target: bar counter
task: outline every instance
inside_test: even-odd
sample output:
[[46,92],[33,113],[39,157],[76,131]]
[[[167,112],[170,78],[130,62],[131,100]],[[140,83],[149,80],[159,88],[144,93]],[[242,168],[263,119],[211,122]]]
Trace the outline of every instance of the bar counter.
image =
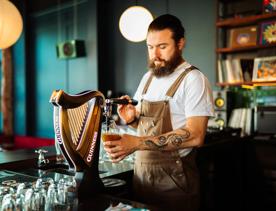
[[[145,209],[156,210],[154,207],[130,200],[131,198],[129,191],[131,185],[133,165],[130,161],[124,161],[116,164],[106,161],[105,162],[99,161],[99,167],[100,177],[104,183],[107,181],[114,179],[125,183],[118,188],[116,186],[109,188],[107,192],[93,194],[82,200],[77,200],[72,203],[69,210],[103,210],[110,209],[111,204],[119,206],[128,206],[136,208],[139,210]],[[0,184],[3,186],[6,182],[15,181],[18,183],[28,182],[35,183],[38,178],[51,178],[57,181],[67,176],[74,176],[74,172],[66,170],[57,166],[53,165],[53,168],[49,168],[42,170],[37,168],[38,154],[34,151],[37,149],[26,149],[28,150],[0,151]],[[45,154],[45,158],[52,162],[56,160],[56,153],[54,145],[49,147],[45,147],[39,148],[49,151]],[[64,209],[68,210],[68,206]]]
[[[26,150],[6,151],[0,151],[0,169],[13,170],[17,170],[29,168],[36,168],[37,164],[38,155],[35,151],[39,149],[24,149]],[[100,175],[101,178],[112,176],[126,172],[130,171],[133,169],[133,165],[131,162],[125,161],[116,164],[108,161],[99,161],[99,165]],[[39,148],[47,151],[46,155],[45,153],[45,158],[50,160],[51,161],[55,160],[56,158],[56,151],[54,146],[46,146],[48,147],[43,147]]]
[[[133,201],[131,194],[131,187],[133,171],[133,164],[127,161],[124,161],[117,164],[109,162],[105,162],[99,161],[99,172],[100,178],[105,181],[111,178],[121,179],[127,183],[121,187],[110,189],[108,193],[100,194],[101,193],[93,194],[83,201],[74,202],[72,210],[106,210],[111,204],[117,204],[120,202],[130,205],[137,208],[146,208],[152,210],[159,210],[161,209]],[[37,168],[38,158],[38,154],[34,152],[37,149],[29,149],[27,150],[5,151],[0,153],[0,174],[0,182],[7,180],[18,179],[20,180],[18,182],[34,181],[38,178],[45,178],[50,177],[58,181],[65,175],[74,175],[74,172],[70,172],[56,166],[44,170],[40,170]],[[198,158],[200,170],[203,179],[202,184],[203,189],[201,191],[202,198],[204,201],[206,197],[210,195],[210,191],[213,187],[203,187],[211,182],[205,181],[206,175],[213,174],[214,170],[209,168],[213,166],[213,153],[218,150],[229,148],[229,144],[236,147],[236,143],[239,143],[239,139],[233,138],[234,135],[227,135],[233,137],[229,139],[225,139],[227,132],[227,131],[214,136],[207,133],[205,145],[199,150],[199,157]],[[56,151],[54,146],[48,147],[41,148],[48,151],[44,156],[52,162],[56,160]],[[202,210],[208,210],[204,208],[209,208],[209,203],[202,202]],[[211,157],[209,161],[205,159]],[[6,178],[8,174],[10,178]]]
[[[235,130],[223,130],[225,131],[213,132],[206,135],[205,144],[197,150],[197,162],[200,174],[201,193],[200,211],[217,210],[250,210],[255,207],[268,209],[259,209],[262,210],[276,210],[275,173],[276,144],[276,139],[266,140],[257,140],[256,137],[248,137],[240,138],[239,133]],[[124,180],[127,184],[121,189],[115,189],[109,193],[91,195],[88,199],[77,203],[76,210],[105,210],[109,207],[111,202],[115,203],[122,202],[140,208],[148,208],[151,210],[161,210],[150,206],[136,202],[134,198],[131,196],[132,166],[130,162],[124,161],[117,164],[109,162],[99,162],[100,177],[103,180],[113,178]],[[67,172],[60,168],[55,168],[44,170],[39,170],[36,168],[38,155],[32,150],[20,150],[12,151],[0,152],[0,169],[3,173],[4,169],[24,175],[28,175],[34,179],[36,179],[42,176],[56,178],[56,180]],[[49,160],[56,160],[55,148],[53,147],[44,147],[48,152],[46,156]],[[73,176],[72,172],[68,174]]]

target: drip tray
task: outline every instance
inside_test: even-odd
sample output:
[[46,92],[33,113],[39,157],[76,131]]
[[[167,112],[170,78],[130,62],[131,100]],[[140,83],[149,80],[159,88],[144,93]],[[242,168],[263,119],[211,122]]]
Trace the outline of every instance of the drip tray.
[[127,185],[126,181],[120,179],[114,178],[103,178],[102,181],[103,182],[107,193],[110,194],[118,196],[122,196],[127,195],[128,192]]
[[122,186],[126,185],[126,182],[124,180],[113,178],[105,178],[101,180],[103,181],[101,182],[103,182],[105,187],[115,187]]

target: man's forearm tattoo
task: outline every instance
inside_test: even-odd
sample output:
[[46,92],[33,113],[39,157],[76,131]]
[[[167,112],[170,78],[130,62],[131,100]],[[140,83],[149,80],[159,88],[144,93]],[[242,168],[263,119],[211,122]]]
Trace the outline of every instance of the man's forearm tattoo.
[[158,139],[158,144],[161,145],[165,145],[167,141],[167,138],[164,136],[160,136]]
[[190,133],[187,129],[183,128],[180,128],[181,132],[182,130],[183,132],[182,136],[186,139],[190,137]]
[[161,145],[157,144],[151,140],[146,140],[145,143],[145,145],[151,149],[153,148],[161,150],[167,146],[168,144]]
[[184,128],[183,127],[182,131],[184,131],[184,134],[178,135],[180,134],[175,134],[175,133],[167,135],[168,136],[159,136],[158,138],[158,142],[156,143],[150,139],[145,141],[145,145],[150,148],[154,148],[160,150],[164,149],[165,148],[170,144],[176,147],[177,147],[181,146],[184,141],[190,137],[190,132]]

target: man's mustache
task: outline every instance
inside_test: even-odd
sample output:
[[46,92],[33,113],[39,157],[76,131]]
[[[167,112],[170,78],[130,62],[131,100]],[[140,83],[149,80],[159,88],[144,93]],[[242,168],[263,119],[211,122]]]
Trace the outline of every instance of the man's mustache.
[[163,59],[157,58],[152,59],[153,62],[157,61],[160,62],[165,62],[165,60]]

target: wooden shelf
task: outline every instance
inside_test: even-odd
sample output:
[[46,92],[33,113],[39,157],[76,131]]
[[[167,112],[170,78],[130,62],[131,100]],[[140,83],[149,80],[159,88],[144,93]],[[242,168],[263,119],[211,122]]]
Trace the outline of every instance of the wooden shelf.
[[230,86],[254,86],[252,87],[259,86],[276,86],[276,80],[274,81],[256,81],[252,82],[254,81],[248,82],[236,82],[232,83],[226,82],[220,83],[216,83],[216,85],[221,87]]
[[217,27],[230,27],[241,26],[245,25],[254,24],[258,22],[259,21],[276,17],[276,12],[272,13],[270,13],[258,15],[245,17],[239,17],[222,20],[219,20],[216,24]]
[[269,45],[262,45],[250,46],[246,47],[234,48],[220,48],[216,49],[216,52],[219,53],[232,53],[245,51],[249,51],[261,49],[268,48],[276,47],[276,43]]
[[232,83],[228,82],[225,82],[221,83],[216,83],[216,85],[221,87],[228,86],[235,86],[248,85],[252,85],[252,82],[230,82]]
[[[258,37],[255,45],[253,46],[236,47],[234,48],[226,46],[229,40],[228,34],[230,29],[237,27],[254,25],[258,25],[258,28],[263,21],[272,20],[276,20],[276,12],[268,13],[261,14],[262,8],[258,8],[262,5],[260,4],[254,6],[252,4],[248,11],[246,3],[243,7],[244,14],[237,15],[232,18],[221,18],[217,19],[216,23],[217,35],[217,49],[216,47],[217,60],[224,59],[228,59],[228,55],[232,56],[233,53],[233,58],[243,58],[244,54],[246,59],[249,55],[251,59],[263,56],[271,56],[275,55],[276,43],[268,45],[259,45]],[[249,89],[253,89],[258,86],[276,86],[276,80],[272,81],[257,81],[235,82],[231,83],[227,82],[220,83],[216,83],[217,86],[226,88],[235,86]],[[217,17],[220,15],[227,15],[228,7],[233,7],[232,9],[239,6],[231,3],[231,1],[217,0]],[[254,11],[259,11],[258,14],[246,15],[246,10],[247,12]],[[223,70],[223,75],[227,75],[227,70]],[[247,65],[251,68],[251,63]],[[261,32],[257,32],[257,36]],[[224,69],[228,67],[223,67]]]

